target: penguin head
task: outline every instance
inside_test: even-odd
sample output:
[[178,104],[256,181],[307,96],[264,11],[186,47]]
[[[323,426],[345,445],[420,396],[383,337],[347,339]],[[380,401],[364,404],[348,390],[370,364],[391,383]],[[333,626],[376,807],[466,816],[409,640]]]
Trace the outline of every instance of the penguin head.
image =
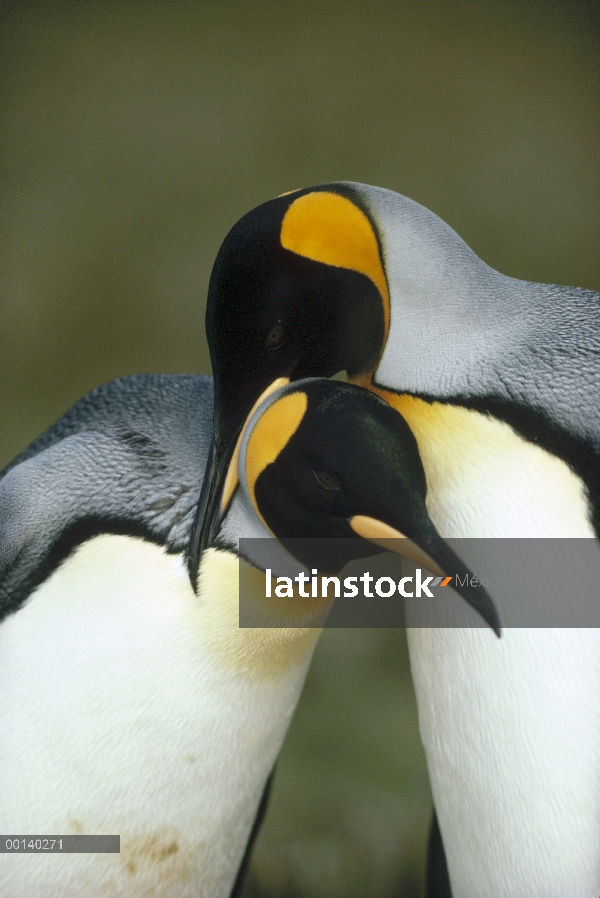
[[275,383],[308,377],[329,377],[344,369],[354,379],[371,375],[383,350],[389,322],[389,295],[377,230],[355,191],[350,184],[332,184],[293,192],[265,203],[245,215],[229,232],[216,258],[209,285],[206,323],[215,387],[215,450],[211,475],[191,545],[191,569],[214,531],[214,515],[225,472],[240,432],[258,398]]
[[374,370],[385,338],[388,301],[387,286],[375,227],[342,185],[331,185],[294,192],[265,203],[245,215],[231,230],[217,255],[209,285],[206,321],[215,384],[216,432],[218,442],[229,442],[262,391],[277,378],[328,377],[343,369],[356,376]]
[[[265,527],[304,565],[317,568],[324,574],[338,574],[347,562],[389,550],[405,556],[443,576],[459,574],[459,582],[470,584],[472,575],[436,531],[426,509],[426,479],[413,435],[402,416],[375,395],[361,388],[331,380],[307,379],[283,386],[269,396],[252,415],[242,437],[239,454],[228,477],[221,505],[222,518],[235,491],[239,487],[246,505],[252,508]],[[458,591],[498,634],[499,622],[493,603],[482,587],[458,586]]]

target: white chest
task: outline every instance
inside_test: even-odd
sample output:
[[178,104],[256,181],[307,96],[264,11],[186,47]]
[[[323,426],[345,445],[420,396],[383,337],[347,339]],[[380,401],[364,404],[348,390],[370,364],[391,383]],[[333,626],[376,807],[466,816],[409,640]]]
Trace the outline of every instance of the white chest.
[[409,646],[423,741],[426,749],[434,798],[443,834],[455,898],[587,898],[599,894],[600,884],[600,631],[592,629],[506,629],[500,642],[488,631],[476,629],[413,629],[409,630]]
[[[420,725],[455,898],[590,898],[600,893],[600,630],[536,629],[505,630],[500,641],[485,629],[409,629],[411,664],[418,700]],[[428,478],[430,515],[443,536],[463,537],[593,537],[583,485],[564,463],[518,437],[505,425],[461,409],[416,406],[411,424],[416,434]]]
[[0,770],[0,831],[4,833],[120,833],[121,855],[20,856],[0,855],[0,892],[12,898],[73,898],[103,896],[227,896],[235,875],[260,796],[281,744],[302,685],[310,652],[297,653],[285,663],[255,671],[239,662],[244,653],[230,651],[236,639],[237,622],[230,612],[237,604],[237,563],[226,558],[227,577],[197,598],[192,591],[182,561],[145,542],[118,536],[101,536],[80,548],[0,629]]

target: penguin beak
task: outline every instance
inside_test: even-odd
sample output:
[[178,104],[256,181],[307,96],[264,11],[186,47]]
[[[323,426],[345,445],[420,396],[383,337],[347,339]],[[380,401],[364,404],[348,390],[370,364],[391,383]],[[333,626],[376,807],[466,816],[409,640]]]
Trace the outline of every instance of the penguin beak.
[[273,381],[258,398],[247,416],[235,442],[226,473],[224,477],[222,489],[220,494],[219,515],[219,520],[224,516],[235,491],[239,483],[238,467],[240,450],[247,426],[255,412],[265,399],[277,390],[291,383],[289,377],[280,377]]
[[187,555],[188,572],[194,589],[197,585],[197,576],[202,553],[212,542],[219,522],[225,513],[239,482],[238,473],[239,452],[247,425],[258,407],[273,392],[290,383],[290,377],[281,377],[273,381],[263,392],[255,402],[239,431],[235,432],[229,443],[219,455],[214,438],[211,445]]
[[218,502],[229,467],[229,463],[235,447],[235,437],[221,454],[220,458],[214,438],[211,443],[202,485],[187,553],[188,574],[193,587],[196,592],[199,566],[202,553],[211,543],[214,533],[218,509]]
[[482,585],[471,586],[471,580],[476,578],[440,536],[431,523],[431,536],[416,538],[410,538],[385,522],[363,515],[356,515],[348,521],[355,533],[386,550],[402,556],[426,568],[440,577],[451,577],[455,584],[454,588],[483,619],[500,638],[501,634],[499,616],[491,598]]

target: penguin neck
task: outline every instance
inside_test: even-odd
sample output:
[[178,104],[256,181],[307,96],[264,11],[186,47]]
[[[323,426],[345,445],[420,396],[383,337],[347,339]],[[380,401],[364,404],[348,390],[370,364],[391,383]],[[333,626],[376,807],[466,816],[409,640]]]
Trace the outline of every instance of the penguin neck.
[[485,265],[449,226],[424,207],[391,192],[367,188],[367,202],[372,204],[381,239],[390,299],[390,329],[371,380],[376,388],[476,410],[509,424],[518,434],[563,460],[587,485],[596,532],[600,536],[600,407],[598,403],[598,319],[600,295],[589,290],[528,282],[508,277]]
[[[600,460],[598,450],[592,442],[556,426],[545,412],[495,398],[485,397],[456,397],[440,400],[392,391],[375,383],[372,375],[366,374],[351,381],[374,392],[399,411],[408,422],[417,440],[421,454],[429,458],[423,463],[429,480],[435,469],[441,473],[440,459],[448,459],[457,453],[448,449],[463,426],[465,438],[475,432],[488,432],[488,439],[476,441],[487,456],[494,439],[493,423],[504,427],[497,431],[500,443],[505,444],[507,434],[512,431],[514,445],[529,446],[524,452],[533,459],[532,450],[537,449],[546,469],[548,458],[554,458],[577,479],[579,485],[574,491],[585,496],[586,510],[584,516],[591,526],[591,533],[572,532],[571,513],[565,517],[566,535],[590,535],[600,537]],[[540,491],[531,497],[530,508],[535,512],[544,491],[540,479]],[[522,525],[518,530],[501,534],[495,531],[489,535],[517,536],[524,530]],[[447,483],[453,480],[456,472],[443,465]],[[507,483],[516,482],[518,471],[506,471]],[[468,455],[468,440],[459,436],[456,445],[461,444]],[[436,426],[441,428],[432,442],[431,435]],[[445,535],[458,537],[458,533],[450,531]],[[573,479],[566,474],[560,479],[565,481]],[[581,503],[577,500],[572,509],[579,508]],[[533,531],[522,535],[539,535]],[[469,536],[485,534],[470,532]],[[562,527],[559,519],[553,523]],[[562,535],[554,532],[545,535]]]
[[[222,593],[230,597],[228,602],[221,601],[215,605],[215,614],[226,617],[228,623],[211,627],[216,632],[229,632],[242,656],[250,659],[251,666],[258,669],[263,662],[271,666],[270,651],[283,658],[288,651],[295,657],[296,652],[314,646],[331,600],[301,596],[295,579],[300,571],[310,578],[310,572],[283,547],[258,517],[246,490],[240,485],[236,491],[220,527],[214,546],[203,554],[199,575],[199,597],[203,596],[204,584],[208,582],[212,593],[215,583],[224,583]],[[293,594],[287,595],[288,589],[277,589],[278,578],[287,578]],[[255,641],[259,648],[250,648]]]
[[306,574],[311,573],[293,557],[281,544],[258,516],[246,489],[241,483],[235,491],[226,513],[222,519],[214,543],[214,547],[224,549],[242,557],[264,573],[268,567],[274,576],[288,576],[294,578],[301,570]]
[[526,440],[507,424],[481,412],[438,402],[427,402],[409,395],[400,395],[366,382],[360,385],[369,387],[402,414],[416,438],[428,485],[427,506],[431,518],[442,537],[470,538],[565,537],[595,537],[588,489],[582,480],[561,458]]
[[382,192],[376,201],[376,217],[381,238],[390,299],[390,329],[375,375],[376,383],[393,390],[448,402],[460,398],[491,398],[541,412],[548,420],[568,433],[597,442],[600,429],[600,410],[598,406],[598,315],[600,295],[589,290],[523,281],[505,276],[486,265],[449,226],[430,211],[401,196]]
[[209,548],[203,555],[200,568],[198,596],[202,607],[204,639],[211,652],[221,658],[226,665],[253,678],[280,676],[301,664],[307,664],[320,632],[318,620],[321,614],[323,604],[302,602],[297,595],[292,599],[280,599],[275,595],[268,597],[266,593],[265,573],[234,553],[218,548]]

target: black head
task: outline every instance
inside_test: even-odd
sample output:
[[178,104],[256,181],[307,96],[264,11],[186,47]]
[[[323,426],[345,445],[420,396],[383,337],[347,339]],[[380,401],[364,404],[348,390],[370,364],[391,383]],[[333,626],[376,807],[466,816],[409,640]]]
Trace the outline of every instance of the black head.
[[[472,575],[437,533],[426,509],[426,481],[415,438],[401,415],[371,392],[355,386],[330,380],[304,380],[286,387],[263,405],[252,419],[243,440],[238,469],[244,490],[268,529],[307,567],[315,567],[327,574],[337,574],[349,560],[371,556],[385,550],[405,555],[441,575],[458,575],[468,584]],[[482,588],[465,587],[460,593],[498,633],[500,625],[492,601]],[[319,540],[338,538],[332,543],[319,543]]]
[[310,188],[274,199],[249,212],[231,229],[218,253],[210,279],[206,319],[206,327],[215,382],[215,417],[218,448],[233,439],[259,395],[276,378],[329,377],[343,368],[355,376],[374,370],[385,338],[387,290],[377,238],[372,224],[348,186],[327,185]]
[[228,234],[215,261],[209,285],[206,325],[215,385],[215,432],[213,452],[207,469],[188,554],[189,570],[193,580],[201,551],[211,540],[227,467],[242,428],[258,398],[274,381],[312,376],[329,377],[343,369],[354,379],[374,371],[383,348],[389,321],[389,296],[378,236],[369,214],[350,185],[333,184],[297,191],[261,205],[244,216]]

